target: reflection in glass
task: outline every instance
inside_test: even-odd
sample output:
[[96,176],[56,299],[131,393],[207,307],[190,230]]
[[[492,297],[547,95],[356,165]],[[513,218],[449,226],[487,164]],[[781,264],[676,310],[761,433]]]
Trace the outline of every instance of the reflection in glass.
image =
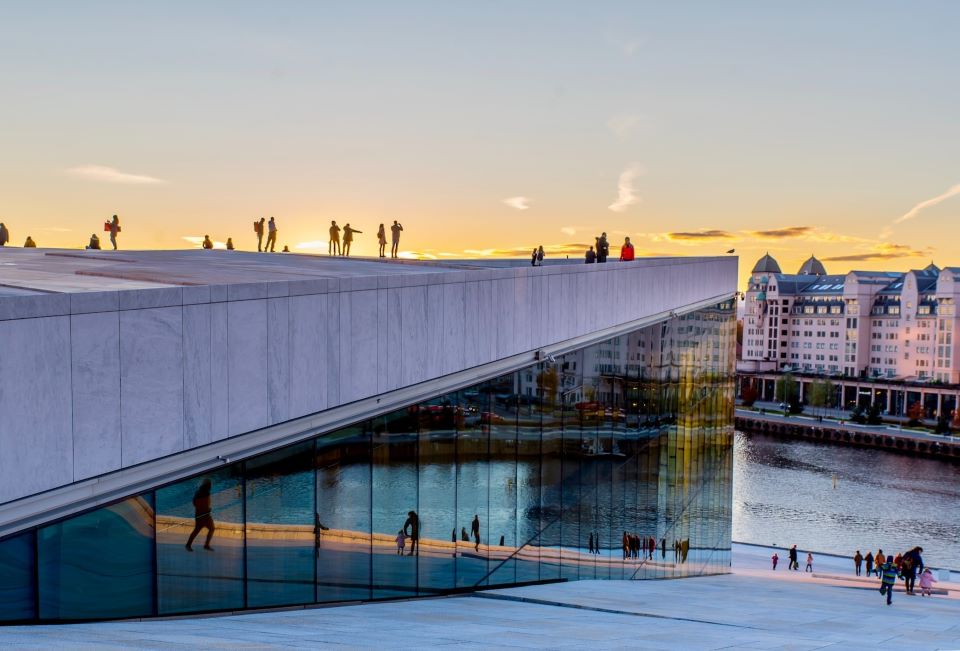
[[[237,463],[220,470],[159,489],[156,493],[157,515],[157,560],[159,613],[163,614],[244,608],[244,498],[241,463]],[[202,547],[199,543],[200,539],[205,541]]]
[[318,438],[316,451],[317,511],[316,524],[317,601],[322,602],[365,600],[370,598],[371,571],[371,504],[370,431],[363,425],[342,429]]
[[0,542],[0,622],[35,619],[36,587],[34,583],[34,532],[29,532],[8,538]]
[[155,614],[153,589],[154,529],[154,515],[151,495],[126,500],[38,529],[38,581],[40,601],[39,616],[43,619],[77,619],[149,616]]
[[417,550],[421,532],[431,535],[436,523],[426,522],[421,526],[418,514],[418,443],[417,439],[419,407],[415,405],[373,420],[372,468],[373,564],[373,599],[412,596],[417,594],[418,562]]
[[309,603],[315,600],[314,578],[315,532],[315,482],[313,468],[313,441],[251,459],[245,464],[246,524],[247,608]]
[[456,464],[457,429],[463,426],[466,416],[455,394],[448,394],[419,406],[418,522],[422,534],[418,543],[418,585],[421,594],[437,594],[455,588],[457,511]]
[[158,489],[155,516],[150,496],[134,498],[0,541],[0,621],[131,616],[225,610],[251,607],[403,597],[543,580],[606,578],[664,578],[728,571],[730,561],[734,335],[733,303],[727,302],[603,341],[469,387]]

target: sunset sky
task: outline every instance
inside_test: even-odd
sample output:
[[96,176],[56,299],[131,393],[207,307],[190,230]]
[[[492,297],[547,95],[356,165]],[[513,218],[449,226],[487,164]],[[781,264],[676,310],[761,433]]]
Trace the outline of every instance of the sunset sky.
[[522,254],[542,243],[550,255],[578,257],[603,229],[617,246],[629,234],[641,255],[718,254],[735,247],[744,273],[768,249],[789,273],[814,252],[831,271],[920,268],[931,262],[960,266],[960,93],[956,65],[960,58],[958,2],[478,2],[207,2],[5,2],[0,5],[0,215],[18,247],[29,233],[42,246],[80,247],[115,212],[122,220],[121,246],[129,248],[187,248],[207,234],[219,242],[231,235],[239,248],[257,247],[251,221],[260,216],[276,216],[281,244],[303,253],[325,251],[329,220],[359,228],[354,252],[375,255],[377,224],[399,219],[406,228],[400,250],[438,257]]

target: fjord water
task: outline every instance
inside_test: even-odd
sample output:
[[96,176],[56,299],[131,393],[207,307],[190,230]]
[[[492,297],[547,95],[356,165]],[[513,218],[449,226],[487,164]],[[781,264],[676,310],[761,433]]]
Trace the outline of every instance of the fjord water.
[[799,548],[852,557],[858,548],[865,556],[868,550],[900,553],[918,544],[924,548],[924,559],[929,566],[960,569],[960,465],[881,451],[773,437],[763,434],[736,432],[734,450],[734,482],[733,540],[786,548],[795,543]]

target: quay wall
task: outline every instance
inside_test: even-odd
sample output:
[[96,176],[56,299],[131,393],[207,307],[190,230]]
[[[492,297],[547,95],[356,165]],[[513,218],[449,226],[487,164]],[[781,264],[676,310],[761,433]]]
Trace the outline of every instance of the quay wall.
[[876,449],[907,455],[945,460],[960,463],[960,440],[955,441],[947,437],[942,440],[932,440],[890,430],[884,427],[878,427],[873,431],[862,428],[850,428],[834,423],[822,423],[797,421],[787,422],[765,418],[761,416],[750,417],[737,414],[735,418],[735,426],[739,431],[754,432],[780,437],[803,439],[833,444]]

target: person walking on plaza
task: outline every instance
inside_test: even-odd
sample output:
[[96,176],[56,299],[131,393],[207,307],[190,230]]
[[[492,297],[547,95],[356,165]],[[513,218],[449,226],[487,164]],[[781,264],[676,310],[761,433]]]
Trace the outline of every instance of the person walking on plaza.
[[349,256],[354,233],[361,233],[363,232],[352,228],[348,222],[343,228],[343,241],[342,256],[347,257]]
[[37,246],[35,242],[32,238],[32,237],[28,235],[23,246],[25,248],[36,248]]
[[899,573],[892,559],[887,558],[883,564],[878,569],[881,575],[881,585],[880,592],[882,596],[886,593],[887,605],[891,605],[892,601],[892,596],[897,578],[899,577]]
[[806,562],[805,572],[813,573],[813,557],[812,553],[808,552]]
[[905,587],[907,594],[914,595],[915,582],[918,572],[922,573],[925,568],[921,554],[923,550],[921,547],[914,547],[902,556],[900,570],[905,582]]
[[341,251],[340,244],[340,228],[335,221],[331,221],[329,232],[328,255],[340,255]]
[[259,220],[254,222],[254,229],[257,235],[258,239],[258,252],[262,252],[262,246],[265,228],[265,218],[261,217]]
[[378,236],[379,252],[379,257],[384,259],[385,255],[385,249],[386,243],[385,228],[383,223],[380,223],[377,235]]
[[857,550],[853,560],[855,565],[855,576],[861,576],[861,568],[863,560],[863,557],[860,551],[861,550]]
[[10,235],[4,223],[0,222],[0,247],[5,246],[10,240]]
[[878,549],[878,551],[874,558],[876,576],[881,576],[881,571],[880,566],[884,564],[886,560],[882,549]]
[[779,559],[778,555],[775,551],[771,557],[772,566],[772,570],[774,571],[776,570]]
[[622,542],[623,558],[625,559],[631,556],[631,550],[630,537],[626,531],[623,531]]
[[630,237],[625,237],[625,241],[621,248],[620,261],[631,261],[635,260],[635,252],[634,247],[630,241]]
[[405,546],[406,536],[403,530],[399,530],[395,539],[397,549],[396,554],[402,556],[404,551]]
[[593,246],[590,247],[585,254],[585,264],[591,264],[596,263],[596,253]]
[[656,546],[656,542],[652,535],[649,539],[649,548],[648,546],[649,553],[649,557],[651,560],[653,559]]
[[275,247],[278,230],[273,216],[271,216],[267,225],[268,233],[266,244],[264,246],[264,252],[275,252]]
[[112,220],[108,224],[108,229],[110,233],[110,240],[114,251],[118,249],[117,238],[118,233],[121,232],[120,222],[117,214],[112,216]]
[[788,570],[793,570],[797,571],[799,569],[798,558],[798,554],[796,545],[793,545],[789,552],[789,559]]
[[391,258],[398,258],[398,249],[400,238],[400,233],[404,230],[402,225],[395,219],[391,228]]
[[661,559],[665,559],[666,551],[666,539],[662,537],[661,542]]
[[873,573],[874,561],[873,552],[869,551],[864,559],[865,563],[866,576],[871,577]]
[[544,249],[541,244],[535,252],[537,266],[542,266],[544,258],[544,253],[545,255]]
[[933,583],[937,582],[929,568],[926,568],[920,575],[921,596],[932,596],[932,591]]
[[535,247],[532,251],[531,260],[531,266],[535,267],[537,264],[537,250]]

